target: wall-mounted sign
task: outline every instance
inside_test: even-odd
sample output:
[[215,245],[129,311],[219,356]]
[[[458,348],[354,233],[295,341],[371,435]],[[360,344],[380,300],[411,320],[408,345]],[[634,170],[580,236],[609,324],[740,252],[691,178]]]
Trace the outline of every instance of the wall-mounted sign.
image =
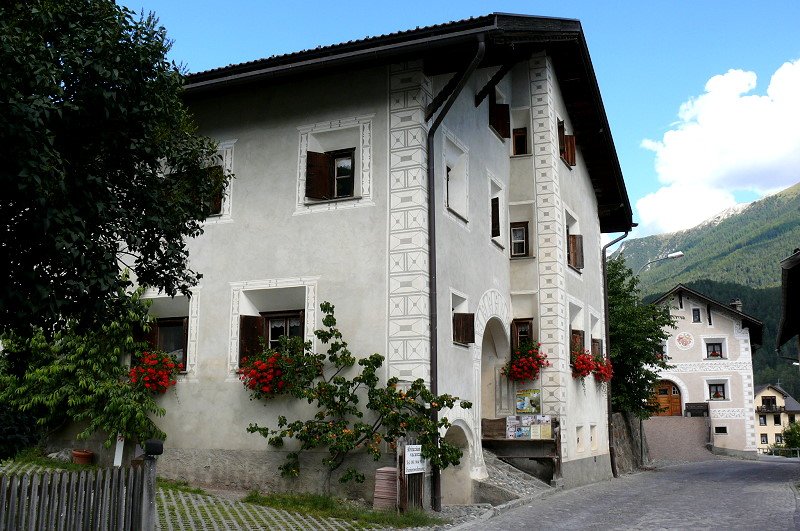
[[405,445],[405,473],[408,474],[424,473],[426,468],[426,464],[421,454],[421,445]]

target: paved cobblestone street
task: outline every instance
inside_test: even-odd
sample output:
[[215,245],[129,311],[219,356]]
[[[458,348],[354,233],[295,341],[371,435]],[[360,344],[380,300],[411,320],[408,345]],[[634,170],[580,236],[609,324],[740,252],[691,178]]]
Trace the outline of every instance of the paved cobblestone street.
[[675,466],[629,475],[610,481],[566,491],[532,502],[486,521],[469,524],[462,529],[671,529],[799,529],[800,525],[794,486],[800,481],[800,464],[797,460],[753,461],[723,459]]

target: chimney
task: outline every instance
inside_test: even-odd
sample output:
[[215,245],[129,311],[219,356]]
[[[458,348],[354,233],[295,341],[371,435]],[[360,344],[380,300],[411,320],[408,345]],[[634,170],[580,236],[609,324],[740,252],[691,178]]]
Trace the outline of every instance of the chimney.
[[737,298],[736,299],[732,299],[729,304],[730,307],[735,310],[741,312],[742,310],[742,303],[741,299]]

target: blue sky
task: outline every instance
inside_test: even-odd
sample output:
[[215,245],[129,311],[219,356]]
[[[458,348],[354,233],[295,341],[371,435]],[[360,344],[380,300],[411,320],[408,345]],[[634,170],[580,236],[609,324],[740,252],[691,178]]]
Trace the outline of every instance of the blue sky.
[[154,11],[174,41],[171,58],[193,72],[303,49],[496,12],[576,18],[582,22],[634,211],[634,219],[642,224],[635,236],[687,228],[734,204],[752,200],[800,181],[800,27],[800,2],[796,0],[768,1],[706,0],[682,1],[463,1],[453,2],[407,0],[403,3],[372,1],[307,2],[163,0],[126,0],[121,3],[136,11]]

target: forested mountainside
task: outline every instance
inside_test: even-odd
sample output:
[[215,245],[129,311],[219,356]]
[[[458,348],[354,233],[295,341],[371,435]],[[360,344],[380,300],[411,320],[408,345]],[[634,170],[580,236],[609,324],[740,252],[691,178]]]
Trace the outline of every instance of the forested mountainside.
[[735,298],[742,299],[744,312],[764,322],[764,341],[760,349],[753,353],[755,384],[776,383],[779,379],[782,386],[796,398],[800,398],[800,368],[779,356],[798,358],[796,342],[784,346],[780,353],[775,352],[775,343],[780,314],[780,262],[800,246],[800,184],[738,209],[724,212],[697,226],[687,230],[626,241],[612,256],[623,254],[629,267],[635,272],[648,261],[680,250],[686,255],[682,258],[662,261],[648,266],[639,276],[645,300],[653,300],[677,284],[682,283],[724,304]]

